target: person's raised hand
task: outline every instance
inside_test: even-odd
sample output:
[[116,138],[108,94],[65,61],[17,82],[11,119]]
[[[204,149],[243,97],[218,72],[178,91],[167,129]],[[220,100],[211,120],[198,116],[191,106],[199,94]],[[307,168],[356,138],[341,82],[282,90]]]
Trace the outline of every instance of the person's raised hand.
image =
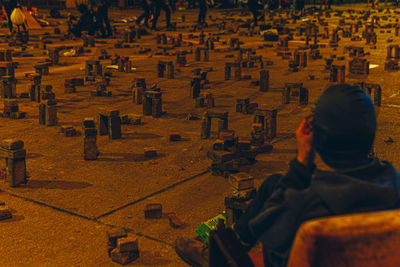
[[297,161],[302,164],[302,165],[307,166],[314,161],[315,152],[312,146],[313,135],[312,126],[311,121],[312,123],[312,118],[303,119],[303,120],[296,131],[297,149]]

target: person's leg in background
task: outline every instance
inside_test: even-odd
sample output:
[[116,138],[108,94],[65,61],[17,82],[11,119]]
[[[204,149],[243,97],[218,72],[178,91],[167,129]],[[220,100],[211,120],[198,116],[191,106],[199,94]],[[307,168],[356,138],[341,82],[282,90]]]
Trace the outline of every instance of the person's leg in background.
[[254,26],[257,26],[258,22],[258,14],[259,16],[258,9],[258,4],[257,0],[249,0],[248,3],[248,8],[250,12],[251,12],[253,16]]
[[152,26],[152,29],[156,30],[156,26],[158,18],[160,14],[160,8],[159,1],[157,0],[155,1],[154,2],[154,14]]
[[105,29],[103,23],[103,19],[104,21],[103,15],[100,9],[100,7],[94,14],[94,15],[96,19],[97,28],[99,29],[101,33],[101,37],[105,38],[104,37],[106,36],[105,31]]
[[5,4],[4,7],[7,15],[8,25],[10,32],[11,34],[13,29],[13,24],[11,20],[11,14],[14,8],[14,6],[12,6],[9,4]]
[[198,24],[202,24],[205,23],[206,17],[207,8],[206,4],[206,0],[199,0],[199,9]]
[[174,12],[176,11],[176,4],[175,0],[169,0],[169,3],[168,1],[170,8],[171,6],[172,12]]
[[107,36],[112,36],[112,31],[110,23],[108,16],[108,7],[102,7],[101,11],[102,13],[102,20],[103,18],[102,25],[104,21],[104,23],[106,27]]
[[257,9],[253,8],[255,9],[251,9],[250,12],[252,13],[253,17],[254,26],[257,26],[258,24],[258,13]]
[[171,26],[170,21],[171,12],[169,7],[168,6],[164,1],[160,1],[160,7],[164,10],[166,17],[166,27],[169,28]]
[[137,24],[141,24],[140,23],[144,18],[144,25],[149,28],[148,21],[150,14],[150,7],[146,1],[147,0],[145,0],[141,2],[141,6],[144,12],[142,15],[140,15],[136,21]]

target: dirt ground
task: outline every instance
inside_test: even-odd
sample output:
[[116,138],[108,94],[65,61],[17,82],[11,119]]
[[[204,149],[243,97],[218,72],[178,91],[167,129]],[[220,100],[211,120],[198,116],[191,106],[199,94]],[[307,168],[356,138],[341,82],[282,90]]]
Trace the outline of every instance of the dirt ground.
[[[118,266],[107,257],[105,230],[115,227],[123,227],[139,239],[140,257],[130,266],[186,266],[173,251],[174,240],[180,236],[195,237],[194,229],[204,221],[224,211],[224,198],[231,189],[225,178],[211,175],[208,168],[212,162],[206,156],[216,138],[215,131],[210,139],[200,139],[201,120],[185,120],[188,113],[201,117],[207,108],[195,108],[195,101],[189,96],[190,82],[195,68],[212,68],[207,77],[210,83],[204,91],[213,93],[216,106],[212,110],[219,112],[229,112],[229,127],[240,137],[250,137],[253,116],[234,112],[236,99],[249,97],[252,102],[278,109],[277,137],[272,141],[274,148],[271,153],[258,155],[256,163],[245,171],[255,177],[257,187],[271,173],[284,173],[296,152],[295,130],[301,119],[308,115],[317,98],[329,84],[329,71],[325,71],[325,60],[308,60],[308,66],[295,73],[288,70],[288,62],[276,54],[276,42],[266,42],[261,35],[245,36],[248,30],[243,28],[237,33],[228,33],[216,28],[223,20],[240,19],[244,22],[251,19],[248,13],[238,10],[209,10],[208,16],[209,27],[204,30],[206,34],[221,37],[215,46],[221,51],[210,51],[210,60],[197,62],[192,53],[186,56],[188,62],[185,67],[175,66],[175,79],[157,78],[157,61],[162,60],[175,60],[172,51],[189,51],[197,47],[199,31],[191,30],[197,18],[197,10],[179,11],[172,14],[172,21],[178,24],[178,30],[165,32],[170,37],[183,32],[183,40],[193,42],[194,46],[184,45],[169,51],[170,55],[156,55],[164,47],[156,44],[155,33],[144,36],[129,48],[114,48],[114,44],[122,38],[102,39],[82,55],[77,57],[60,56],[60,65],[50,66],[50,74],[42,77],[42,84],[52,85],[58,104],[58,125],[49,127],[38,124],[38,103],[18,98],[20,110],[27,112],[27,117],[19,120],[0,118],[0,137],[24,140],[27,153],[26,162],[30,180],[26,186],[10,188],[6,182],[0,181],[0,201],[4,201],[12,209],[13,219],[0,221],[0,266]],[[380,159],[392,161],[396,167],[400,162],[400,121],[399,73],[384,71],[387,44],[399,44],[400,38],[395,36],[393,28],[383,29],[377,28],[378,39],[376,49],[362,41],[353,41],[342,37],[335,52],[328,44],[329,39],[319,39],[319,44],[326,44],[326,48],[319,48],[324,59],[334,55],[345,60],[335,60],[334,64],[346,65],[347,74],[349,57],[343,48],[350,45],[363,46],[370,64],[379,65],[371,70],[368,77],[346,78],[349,83],[364,81],[382,86],[382,106],[378,108],[378,128],[374,150]],[[142,115],[142,106],[133,104],[131,98],[131,82],[136,77],[145,77],[148,85],[156,84],[161,89],[164,113],[161,118],[143,116],[141,125],[122,125],[122,139],[111,140],[106,136],[98,136],[99,159],[87,162],[83,158],[83,136],[67,137],[60,133],[60,126],[72,125],[80,131],[84,117],[96,117],[100,108],[111,107],[119,110],[120,114],[133,113]],[[64,80],[68,78],[83,78],[85,61],[98,58],[103,48],[111,55],[129,56],[136,70],[131,73],[113,72],[109,88],[112,92],[112,97],[94,97],[89,94],[96,86],[88,81],[84,86],[78,86],[76,93],[64,94]],[[251,80],[224,81],[224,62],[234,62],[230,55],[236,56],[237,52],[227,50],[231,37],[238,37],[243,43],[241,48],[254,48],[263,59],[275,63],[264,68],[270,71],[270,92],[262,92],[250,82],[259,79],[259,68],[242,69],[242,75],[251,75]],[[28,92],[29,82],[24,74],[33,72],[35,63],[45,58],[44,49],[33,48],[46,31],[53,42],[47,46],[82,46],[82,39],[60,41],[52,26],[30,32],[32,37],[25,51],[34,57],[12,57],[20,64],[16,70],[18,94]],[[304,107],[294,103],[282,105],[281,92],[285,82],[302,82],[309,91],[309,105]],[[183,228],[173,229],[166,218],[150,220],[144,218],[144,207],[150,203],[162,203],[164,213],[174,212],[186,223]],[[139,15],[141,10],[113,10],[109,13],[120,33],[133,22],[124,23],[117,20]],[[379,22],[382,27],[399,19],[398,9],[390,8],[390,14],[375,10],[378,16],[388,18]],[[156,147],[159,156],[152,159],[144,158],[143,153],[145,147]],[[303,36],[295,36],[289,43],[290,51],[304,44]],[[327,20],[330,30],[337,27],[340,18],[333,13]],[[179,142],[169,142],[168,137],[170,132],[181,132],[183,139]],[[333,8],[343,10],[354,9],[358,11],[367,10],[366,4]],[[345,12],[346,22],[354,23],[361,14]],[[165,28],[164,16],[162,12],[159,23],[162,33]],[[8,48],[7,37],[3,36],[0,48]],[[66,30],[65,19],[59,19],[61,32]],[[143,54],[138,53],[139,48],[151,48],[150,52]],[[298,21],[287,25],[294,29],[302,22]],[[110,66],[110,60],[100,60],[103,66]],[[383,142],[390,136],[394,143]],[[8,29],[2,28],[0,34],[6,34]],[[316,20],[314,16],[308,14],[307,19]],[[317,159],[318,166],[324,168],[323,164]],[[182,14],[187,18],[183,24]],[[314,81],[308,78],[314,74]]]

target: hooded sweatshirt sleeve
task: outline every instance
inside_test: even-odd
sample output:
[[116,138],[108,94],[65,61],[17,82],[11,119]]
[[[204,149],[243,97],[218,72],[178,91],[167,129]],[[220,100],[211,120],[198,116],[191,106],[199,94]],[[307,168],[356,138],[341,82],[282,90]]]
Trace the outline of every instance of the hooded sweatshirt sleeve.
[[[307,167],[301,164],[295,159],[290,162],[290,166],[286,175],[282,176],[273,175],[266,179],[259,189],[256,197],[243,214],[235,225],[234,229],[242,241],[253,245],[259,239],[263,229],[267,227],[271,223],[271,217],[268,215],[276,216],[277,212],[286,204],[284,195],[286,191],[290,189],[295,190],[302,190],[308,187],[310,183],[312,173],[315,167],[313,164]],[[249,229],[251,222],[254,230]]]
[[297,231],[303,220],[302,214],[306,206],[315,199],[309,189],[301,191],[293,189],[288,189],[284,190],[280,189],[275,191],[272,197],[265,203],[264,208],[256,217],[249,221],[249,232],[263,244],[264,263],[268,266],[286,266],[286,262],[289,256],[291,247]]
[[285,188],[290,188],[300,190],[302,190],[308,187],[309,187],[312,175],[316,167],[314,163],[310,164],[309,166],[305,166],[298,162],[297,159],[293,159],[290,163],[288,172],[281,179],[279,183],[280,187]]

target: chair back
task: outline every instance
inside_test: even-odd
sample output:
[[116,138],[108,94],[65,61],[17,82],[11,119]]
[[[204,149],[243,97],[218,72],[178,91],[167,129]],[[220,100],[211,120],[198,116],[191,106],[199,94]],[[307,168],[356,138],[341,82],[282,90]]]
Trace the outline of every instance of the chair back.
[[289,267],[339,267],[343,266],[360,267],[372,267],[381,266],[390,267],[400,266],[400,210],[393,210],[389,211],[372,212],[348,215],[321,218],[305,222],[298,231],[291,250],[290,258],[288,264]]

